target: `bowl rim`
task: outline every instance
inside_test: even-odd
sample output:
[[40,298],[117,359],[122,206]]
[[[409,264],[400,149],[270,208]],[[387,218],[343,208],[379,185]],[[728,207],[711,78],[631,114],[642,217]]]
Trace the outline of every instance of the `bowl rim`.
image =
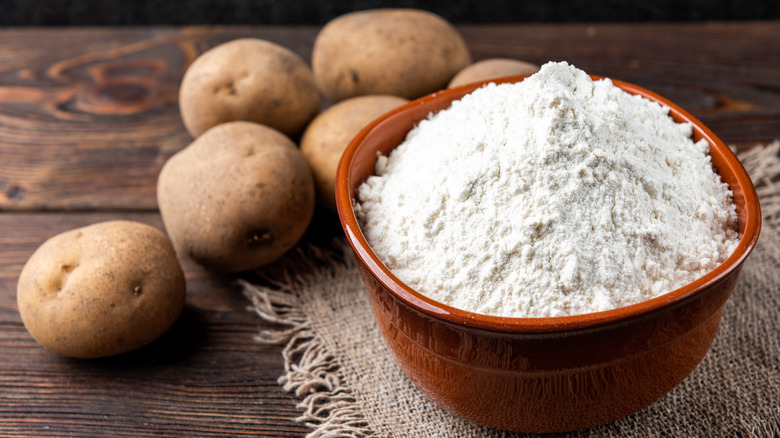
[[725,165],[734,176],[745,200],[744,218],[745,226],[737,247],[727,259],[713,270],[698,279],[679,288],[642,302],[599,312],[551,317],[512,317],[488,315],[463,310],[436,301],[416,291],[399,280],[381,261],[371,248],[360,227],[354,209],[354,195],[350,188],[352,180],[350,173],[353,159],[358,149],[382,122],[419,106],[428,104],[434,101],[450,99],[451,102],[491,82],[496,84],[520,82],[531,75],[517,75],[478,82],[436,92],[419,98],[392,110],[373,121],[358,133],[346,148],[338,165],[336,180],[336,201],[339,218],[348,241],[355,254],[378,282],[399,300],[415,310],[434,318],[459,325],[501,332],[540,332],[563,331],[593,327],[619,322],[653,313],[685,301],[724,280],[740,267],[755,247],[760,232],[762,217],[757,193],[751,179],[734,153],[705,125],[673,102],[651,91],[630,83],[601,76],[589,75],[594,81],[608,79],[616,86],[631,94],[638,95],[666,106],[670,109],[670,116],[691,124],[696,132],[724,157]]

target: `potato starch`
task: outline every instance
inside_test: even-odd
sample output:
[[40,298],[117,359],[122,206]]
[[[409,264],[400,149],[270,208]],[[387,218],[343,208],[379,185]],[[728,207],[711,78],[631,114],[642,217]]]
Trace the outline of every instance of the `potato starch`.
[[389,156],[379,156],[375,174],[358,188],[356,209],[366,238],[377,255],[399,279],[426,296],[456,308],[490,315],[520,317],[560,316],[602,311],[639,302],[675,289],[711,271],[731,254],[737,245],[736,212],[729,189],[712,170],[707,141],[692,142],[692,126],[673,122],[666,107],[618,89],[608,79],[593,82],[584,72],[564,63],[547,63],[538,73],[518,84],[487,85],[418,124]]

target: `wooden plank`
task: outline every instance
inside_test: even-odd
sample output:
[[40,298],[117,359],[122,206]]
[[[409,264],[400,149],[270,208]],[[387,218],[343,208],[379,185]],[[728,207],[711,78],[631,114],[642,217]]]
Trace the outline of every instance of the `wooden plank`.
[[184,436],[302,436],[306,431],[305,426],[294,421],[298,414],[293,396],[283,393],[276,381],[283,369],[281,348],[254,343],[253,336],[267,325],[247,309],[248,302],[241,294],[235,276],[219,276],[206,271],[186,259],[181,260],[187,279],[188,294],[184,312],[173,328],[159,340],[137,351],[114,357],[95,360],[79,360],[61,357],[42,348],[29,336],[20,319],[15,299],[17,276],[29,256],[46,239],[62,231],[106,220],[123,219],[136,220],[161,228],[161,221],[157,213],[6,213],[0,215],[0,299],[0,436],[125,436],[142,437],[174,434]]
[[[0,31],[0,187],[0,210],[155,210],[155,180],[164,161],[191,141],[179,119],[177,102],[178,84],[187,65],[201,52],[224,41],[242,37],[260,37],[282,44],[309,60],[317,27],[248,27],[135,28],[123,29],[7,29]],[[747,23],[550,25],[467,25],[459,26],[475,58],[514,57],[542,64],[549,60],[567,60],[587,71],[632,82],[663,94],[699,117],[727,142],[748,145],[780,138],[780,49],[780,22],[755,22]]]
[[0,149],[2,153],[0,172],[0,209],[11,210],[156,209],[155,188],[157,175],[165,160],[191,141],[180,120],[177,103],[178,85],[185,69],[197,54],[226,40],[249,36],[272,39],[305,53],[300,40],[307,37],[306,47],[310,47],[315,30],[261,29],[242,28],[227,30],[199,28],[180,29],[96,29],[62,30],[40,29],[7,30],[0,32],[0,127]]

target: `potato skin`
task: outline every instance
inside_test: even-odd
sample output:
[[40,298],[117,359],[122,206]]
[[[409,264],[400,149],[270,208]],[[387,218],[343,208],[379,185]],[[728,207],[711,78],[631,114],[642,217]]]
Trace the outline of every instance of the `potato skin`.
[[113,355],[137,349],[152,342],[168,330],[180,315],[185,301],[185,279],[170,241],[162,232],[148,225],[130,221],[109,221],[95,224],[56,235],[41,245],[28,260],[20,275],[17,288],[17,304],[24,324],[35,340],[48,349],[66,356],[81,358],[93,358]]
[[471,56],[463,39],[452,25],[437,15],[425,11],[410,9],[377,9],[350,13],[336,18],[327,24],[317,36],[312,53],[312,64],[316,82],[323,94],[333,103],[352,97],[363,95],[394,95],[410,99],[416,98],[443,88],[456,73],[471,62]]
[[367,125],[375,119],[387,112],[409,101],[401,97],[384,95],[385,96],[363,96],[347,99],[332,106],[317,116],[309,125],[303,135],[300,146],[302,154],[306,158],[315,180],[318,201],[332,211],[336,211],[335,198],[335,181],[338,164],[343,153],[351,140]]
[[492,58],[477,62],[466,67],[455,75],[450,82],[447,88],[452,88],[466,84],[509,76],[522,75],[528,75],[536,73],[539,69],[537,65],[519,60],[503,58]]
[[274,128],[289,136],[299,136],[308,122],[320,111],[321,99],[310,68],[299,56],[286,48],[265,40],[246,38],[231,41],[212,48],[198,57],[186,71],[181,84],[179,98],[181,116],[187,130],[193,137],[197,137],[208,129],[224,122],[242,120],[260,123]]
[[313,215],[315,198],[313,178],[305,160],[294,143],[280,132],[265,126],[248,122],[230,122],[212,128],[167,161],[158,178],[157,199],[165,227],[178,252],[211,269],[227,272],[238,272],[256,268],[273,261],[295,245],[305,232]]

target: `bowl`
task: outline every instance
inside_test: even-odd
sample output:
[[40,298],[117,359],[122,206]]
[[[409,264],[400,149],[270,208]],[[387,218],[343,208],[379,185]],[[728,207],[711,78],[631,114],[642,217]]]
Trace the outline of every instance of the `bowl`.
[[[367,289],[375,318],[385,341],[404,373],[431,399],[459,417],[490,427],[523,432],[562,432],[605,424],[643,409],[674,388],[697,366],[709,349],[717,331],[724,306],[735,286],[741,267],[757,242],[761,223],[760,205],[753,183],[735,155],[707,127],[669,100],[635,85],[613,80],[616,87],[667,106],[674,121],[693,124],[694,140],[705,139],[710,144],[713,167],[732,190],[738,216],[739,245],[732,255],[716,269],[688,285],[646,301],[602,312],[559,317],[523,318],[489,316],[456,309],[425,297],[396,278],[371,249],[359,226],[353,205],[355,189],[373,172],[378,153],[387,154],[403,141],[408,131],[418,122],[485,83],[472,84],[435,93],[404,105],[374,121],[358,134],[345,151],[337,171],[336,198],[339,217]],[[522,81],[525,75],[494,81],[499,83]]]

